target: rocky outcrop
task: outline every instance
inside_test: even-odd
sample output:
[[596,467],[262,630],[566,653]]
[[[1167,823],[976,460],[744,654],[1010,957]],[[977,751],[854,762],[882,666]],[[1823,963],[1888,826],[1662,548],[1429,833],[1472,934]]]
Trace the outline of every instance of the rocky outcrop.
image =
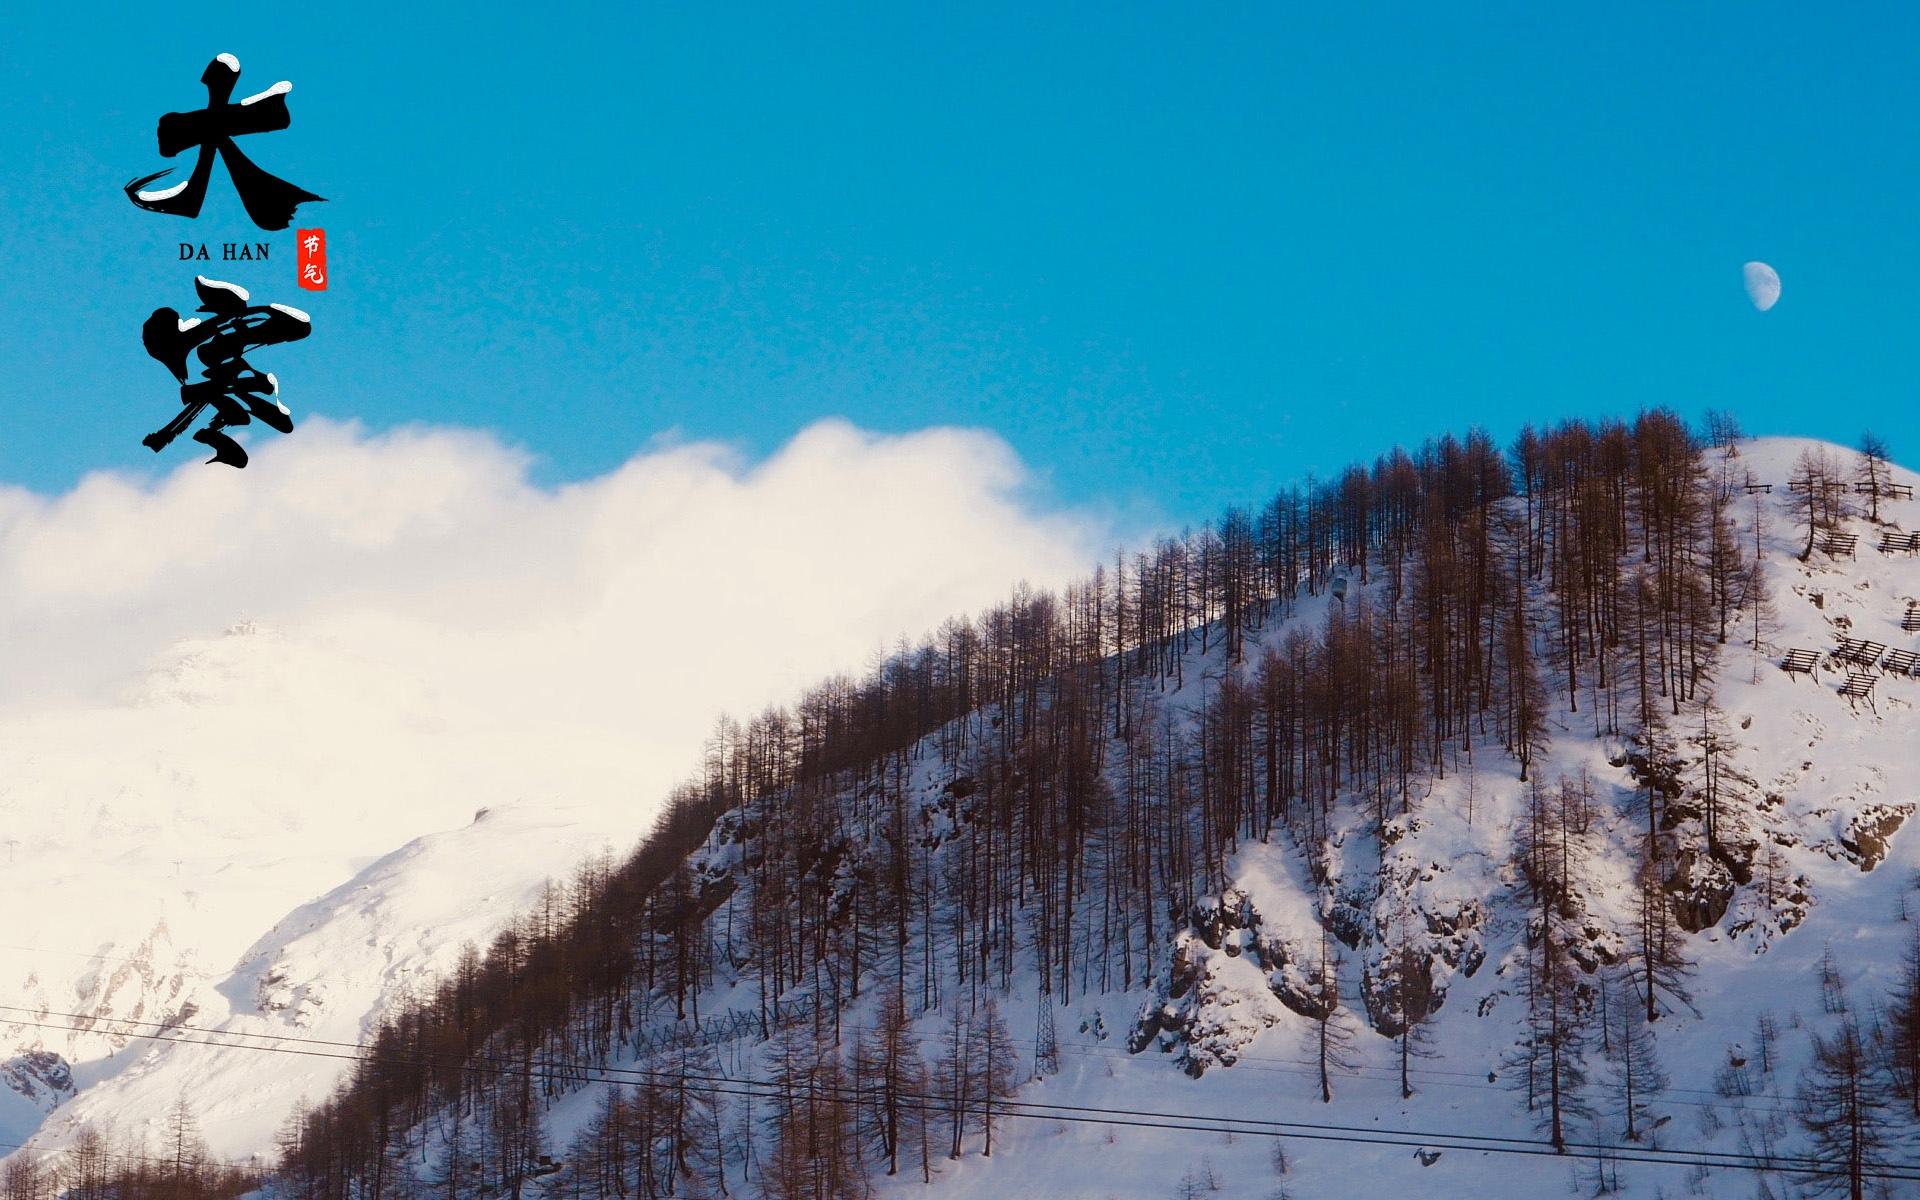
[[1862,872],[1871,871],[1885,858],[1890,840],[1912,814],[1915,806],[1908,804],[1873,804],[1862,809],[1850,819],[1839,839],[1839,846],[1847,857],[1858,864]]
[[[1258,1033],[1292,1014],[1313,1022],[1328,1017],[1340,1003],[1337,994],[1325,989],[1318,970],[1320,943],[1299,944],[1303,931],[1269,927],[1249,895],[1231,888],[1225,894],[1196,902],[1175,939],[1175,952],[1155,997],[1144,1005],[1128,1038],[1128,1049],[1138,1054],[1152,1045],[1177,1056],[1185,1072],[1196,1077],[1212,1066],[1231,1066]],[[1485,916],[1478,904],[1463,899],[1427,908],[1395,904],[1411,924],[1404,930],[1389,930],[1380,899],[1365,906],[1359,893],[1340,893],[1320,918],[1327,935],[1366,954],[1370,961],[1362,970],[1361,993],[1370,1025],[1389,1037],[1401,1032],[1404,1012],[1436,1013],[1446,999],[1446,983],[1456,972],[1472,975],[1485,960],[1479,932]],[[1388,970],[1381,962],[1387,945],[1401,946],[1411,959]],[[1436,865],[1424,877],[1430,880],[1443,870]]]
[[70,1064],[59,1054],[45,1050],[29,1050],[0,1062],[0,1082],[43,1110],[49,1110],[73,1096],[76,1090]]
[[1137,1053],[1156,1043],[1165,1052],[1177,1055],[1187,1074],[1197,1077],[1213,1065],[1230,1066],[1259,1031],[1277,1024],[1288,1010],[1314,1019],[1326,1012],[1325,1003],[1300,967],[1300,952],[1274,933],[1262,931],[1260,913],[1247,895],[1233,889],[1221,896],[1204,898],[1189,911],[1187,927],[1176,934],[1174,955],[1155,998],[1144,1006],[1128,1039],[1128,1050]]
[[1720,858],[1704,854],[1688,847],[1676,855],[1674,872],[1666,882],[1675,921],[1688,932],[1697,932],[1718,924],[1725,915],[1735,893],[1736,881],[1730,868]]
[[1194,930],[1179,934],[1165,984],[1156,998],[1145,1005],[1128,1039],[1128,1049],[1136,1054],[1153,1045],[1176,1057],[1185,1073],[1197,1078],[1212,1066],[1230,1066],[1239,1060],[1242,1051],[1261,1031],[1278,1023],[1283,1015],[1248,956],[1208,945]]

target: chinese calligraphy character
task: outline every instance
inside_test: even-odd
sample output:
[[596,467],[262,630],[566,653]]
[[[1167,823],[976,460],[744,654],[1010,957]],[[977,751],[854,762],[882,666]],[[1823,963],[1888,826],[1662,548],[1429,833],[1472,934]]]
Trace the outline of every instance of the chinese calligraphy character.
[[250,218],[263,230],[286,229],[298,204],[324,199],[262,170],[242,153],[233,138],[289,128],[290,116],[285,97],[293,85],[285,80],[266,90],[231,104],[230,97],[241,70],[237,58],[223,53],[211,61],[200,79],[208,91],[208,107],[188,113],[168,113],[159,118],[157,132],[160,154],[171,158],[192,146],[200,149],[190,178],[171,187],[153,191],[139,190],[171,172],[166,169],[128,182],[123,189],[135,205],[146,210],[193,218],[199,214],[207,191],[216,154],[226,163],[228,172]]
[[[253,370],[242,356],[255,349],[300,340],[312,331],[308,314],[284,305],[249,306],[250,293],[234,284],[197,277],[194,285],[202,302],[198,311],[211,314],[210,319],[183,318],[171,307],[156,309],[143,325],[143,342],[149,355],[166,366],[180,383],[181,412],[165,426],[142,441],[157,454],[211,407],[215,414],[211,422],[192,437],[214,450],[209,463],[222,462],[240,469],[249,461],[245,450],[222,430],[248,424],[255,417],[282,434],[294,426],[288,408],[277,399],[278,383],[274,375]],[[201,379],[188,383],[188,357],[197,352]]]

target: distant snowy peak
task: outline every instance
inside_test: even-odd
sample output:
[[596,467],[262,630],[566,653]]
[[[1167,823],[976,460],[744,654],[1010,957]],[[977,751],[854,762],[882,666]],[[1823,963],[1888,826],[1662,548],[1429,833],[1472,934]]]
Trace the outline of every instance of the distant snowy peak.
[[[351,1045],[364,1039],[396,1005],[427,992],[449,973],[469,944],[484,950],[503,922],[538,905],[549,878],[563,878],[590,856],[628,842],[628,830],[592,806],[548,801],[494,806],[457,828],[417,838],[368,865],[343,884],[286,914],[241,955],[235,967],[198,995],[191,1025],[235,1035],[314,1037]],[[183,1090],[194,1094],[201,1124],[216,1151],[236,1157],[268,1147],[295,1103],[329,1095],[348,1064],[336,1057],[281,1055],[161,1043],[144,1050],[137,1067],[102,1079],[47,1119],[38,1144],[58,1147],[84,1123],[158,1119]]]
[[[555,745],[545,730],[509,735],[449,719],[440,686],[365,655],[351,640],[239,619],[219,633],[170,645],[110,703],[0,717],[0,1002],[29,1012],[0,1011],[0,1142],[21,1142],[40,1128],[53,1145],[75,1112],[97,1113],[122,1123],[160,1119],[183,1087],[207,1096],[206,1133],[222,1154],[262,1149],[302,1089],[315,1098],[331,1090],[334,1075],[308,1079],[288,1064],[338,1066],[331,1060],[246,1055],[216,1068],[194,1050],[174,1059],[131,1031],[244,1018],[281,1030],[335,1030],[349,1042],[401,998],[427,985],[469,939],[483,945],[553,877],[565,877],[587,855],[609,844],[626,847],[644,831],[653,805],[629,780],[636,772],[607,741],[585,735]],[[266,1103],[255,1092],[298,1077],[302,1087]],[[104,1018],[147,1023],[100,1031]],[[631,760],[631,737],[616,748]]]

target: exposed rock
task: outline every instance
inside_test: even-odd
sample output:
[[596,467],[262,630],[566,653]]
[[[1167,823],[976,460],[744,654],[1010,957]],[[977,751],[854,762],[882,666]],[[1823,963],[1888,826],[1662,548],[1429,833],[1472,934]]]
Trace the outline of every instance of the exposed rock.
[[1690,847],[1680,850],[1676,857],[1674,874],[1666,881],[1665,887],[1670,896],[1676,922],[1688,932],[1698,932],[1717,924],[1724,916],[1734,896],[1735,880],[1729,868],[1717,858],[1701,856],[1699,852]]
[[1229,889],[1220,898],[1204,897],[1196,902],[1189,914],[1189,925],[1211,949],[1221,949],[1231,941],[1233,945],[1229,952],[1237,954],[1249,939],[1232,939],[1230,933],[1256,931],[1260,922],[1259,914],[1245,895],[1234,889]]
[[1323,917],[1329,932],[1350,950],[1357,950],[1368,936],[1373,924],[1369,909],[1362,904],[1370,904],[1370,898],[1364,901],[1358,897],[1342,894],[1329,908]]
[[1614,965],[1623,960],[1625,952],[1618,931],[1588,921],[1574,930],[1562,931],[1578,934],[1567,939],[1566,948],[1568,955],[1588,975],[1594,974],[1603,966]]
[[1646,755],[1636,751],[1628,754],[1622,759],[1613,759],[1613,765],[1625,767],[1640,786],[1649,786],[1670,802],[1682,796],[1685,790],[1679,772],[1679,764],[1674,762],[1652,764]]
[[1701,819],[1704,814],[1704,809],[1688,802],[1677,799],[1670,799],[1661,808],[1659,827],[1663,832],[1671,831],[1686,823],[1695,822]]
[[1130,1052],[1137,1053],[1156,1043],[1163,1052],[1175,1055],[1185,1073],[1197,1078],[1213,1065],[1230,1066],[1239,1060],[1242,1049],[1264,1029],[1277,1024],[1283,1014],[1261,983],[1257,968],[1247,957],[1211,947],[1193,930],[1184,930],[1176,938],[1176,948],[1161,995],[1144,1006],[1126,1043]]
[[[1446,908],[1422,906],[1419,911],[1427,931],[1431,936],[1430,953],[1450,967],[1471,978],[1484,960],[1485,952],[1480,939],[1480,931],[1486,915],[1478,903],[1468,900],[1461,900]],[[1444,996],[1444,986],[1439,992]]]
[[1759,842],[1751,840],[1736,842],[1718,841],[1708,848],[1713,857],[1725,866],[1736,884],[1743,886],[1751,884],[1754,878],[1753,865],[1759,850]]
[[1889,841],[1914,810],[1912,804],[1876,804],[1864,808],[1850,820],[1839,840],[1840,848],[1865,872],[1870,871],[1885,858]]
[[76,1094],[70,1064],[59,1054],[45,1050],[28,1050],[0,1063],[0,1082],[42,1109],[49,1110]]
[[1432,969],[1432,960],[1422,957],[1411,971],[1367,971],[1362,975],[1361,992],[1370,1025],[1385,1037],[1397,1037],[1404,1031],[1409,1017],[1417,1023],[1438,1010],[1444,997],[1444,988],[1436,987]]

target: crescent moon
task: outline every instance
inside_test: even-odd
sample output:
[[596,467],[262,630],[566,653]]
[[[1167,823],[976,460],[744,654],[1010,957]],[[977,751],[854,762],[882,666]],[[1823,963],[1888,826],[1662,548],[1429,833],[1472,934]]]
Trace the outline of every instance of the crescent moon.
[[1744,264],[1743,273],[1745,290],[1754,307],[1761,312],[1769,311],[1777,302],[1781,293],[1781,281],[1776,271],[1765,262],[1751,261]]

